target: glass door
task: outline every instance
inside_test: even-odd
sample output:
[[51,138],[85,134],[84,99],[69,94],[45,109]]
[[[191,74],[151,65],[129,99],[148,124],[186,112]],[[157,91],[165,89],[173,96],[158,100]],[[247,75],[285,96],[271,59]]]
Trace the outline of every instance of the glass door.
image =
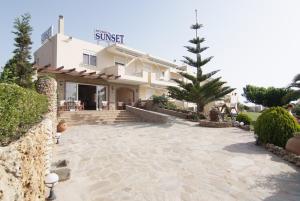
[[65,96],[66,101],[74,101],[78,99],[78,88],[77,83],[67,82],[66,81]]
[[67,82],[66,83],[65,94],[65,98],[68,112],[69,111],[74,111],[76,110],[75,101],[79,100],[78,99],[78,87],[77,83]]
[[96,103],[97,105],[97,110],[102,110],[103,108],[108,106],[107,97],[107,88],[106,86],[98,85],[97,86],[96,95],[97,99]]

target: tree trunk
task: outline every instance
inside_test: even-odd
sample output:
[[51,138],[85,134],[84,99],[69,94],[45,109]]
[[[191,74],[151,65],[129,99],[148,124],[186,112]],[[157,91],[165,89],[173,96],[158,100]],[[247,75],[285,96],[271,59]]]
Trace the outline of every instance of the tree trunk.
[[197,112],[198,114],[202,114],[204,110],[204,105],[203,105],[199,103],[197,103]]

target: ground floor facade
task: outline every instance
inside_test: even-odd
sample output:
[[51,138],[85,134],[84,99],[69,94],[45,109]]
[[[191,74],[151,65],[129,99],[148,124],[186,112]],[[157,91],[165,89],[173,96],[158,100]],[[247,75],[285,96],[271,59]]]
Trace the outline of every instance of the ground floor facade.
[[64,101],[80,101],[84,106],[84,110],[95,110],[110,109],[108,110],[124,109],[125,105],[133,105],[139,100],[146,100],[150,99],[154,95],[160,95],[167,94],[167,90],[164,88],[155,88],[148,85],[133,85],[121,83],[113,83],[106,80],[96,79],[92,79],[81,77],[75,77],[70,75],[60,74],[55,74],[55,79],[57,80],[58,90],[58,102],[61,103]]

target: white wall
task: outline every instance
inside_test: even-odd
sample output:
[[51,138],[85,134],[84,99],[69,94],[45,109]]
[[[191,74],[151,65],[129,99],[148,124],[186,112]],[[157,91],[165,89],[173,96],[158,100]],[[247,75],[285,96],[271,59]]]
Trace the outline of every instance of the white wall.
[[36,62],[36,64],[40,66],[44,66],[49,64],[52,66],[57,66],[56,60],[57,56],[57,51],[56,53],[57,45],[57,35],[55,35],[42,45],[39,49],[34,52],[34,58]]
[[86,52],[90,52],[95,54],[95,55],[104,47],[102,47],[98,45],[87,42],[77,39],[65,35],[59,34],[57,34],[57,66],[65,66],[65,68],[73,68],[81,66],[83,66],[83,53]]

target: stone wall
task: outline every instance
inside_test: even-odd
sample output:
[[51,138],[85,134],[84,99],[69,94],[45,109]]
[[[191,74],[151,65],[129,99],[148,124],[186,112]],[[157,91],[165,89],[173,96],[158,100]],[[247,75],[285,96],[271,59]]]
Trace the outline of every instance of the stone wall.
[[300,167],[300,155],[297,155],[288,151],[281,147],[273,145],[274,144],[268,144],[264,145],[266,149],[279,157],[289,162],[294,164],[298,167]]
[[126,110],[137,116],[144,121],[148,122],[159,123],[165,123],[169,122],[169,116],[167,115],[156,112],[151,111],[142,109],[135,107],[130,106],[126,106]]
[[0,182],[0,201],[36,201],[45,200],[45,190],[44,179],[47,172],[49,172],[50,165],[49,154],[51,152],[52,134],[52,121],[47,118],[37,125],[31,128],[23,137],[16,141],[5,147],[0,147],[0,173],[1,177]]
[[0,147],[0,201],[45,201],[45,187],[44,180],[46,175],[50,173],[51,162],[54,137],[56,132],[57,116],[57,92],[56,94],[57,84],[54,78],[47,78],[39,79],[37,83],[37,90],[38,92],[47,96],[49,104],[48,109],[48,113],[46,114],[41,122],[34,126],[22,137],[18,140],[5,147]]
[[187,119],[188,114],[186,113],[175,111],[162,108],[157,107],[153,107],[152,110],[157,112],[173,116],[185,119]]

